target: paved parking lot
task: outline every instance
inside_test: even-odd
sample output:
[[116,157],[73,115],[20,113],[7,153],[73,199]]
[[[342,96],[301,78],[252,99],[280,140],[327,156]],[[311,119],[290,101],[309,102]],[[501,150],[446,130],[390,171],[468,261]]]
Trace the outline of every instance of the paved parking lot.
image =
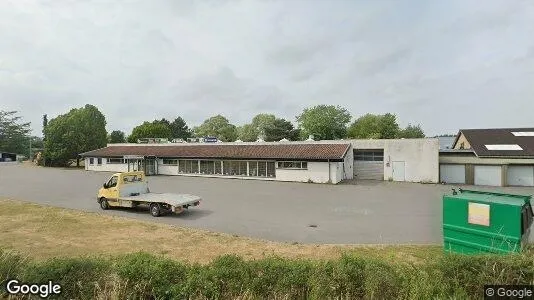
[[[309,243],[362,244],[403,243],[418,244],[441,243],[442,195],[450,191],[452,186],[368,181],[336,185],[274,182],[265,181],[171,176],[160,176],[148,177],[152,191],[196,194],[204,198],[201,206],[191,209],[183,214],[154,218],[146,211],[134,211],[127,209],[101,211],[96,201],[97,190],[112,173],[92,172],[77,170],[42,168],[19,164],[2,164],[0,168],[0,196],[55,206],[105,214],[111,214],[151,221],[191,227],[277,241]],[[494,190],[534,194],[534,188],[490,188]]]

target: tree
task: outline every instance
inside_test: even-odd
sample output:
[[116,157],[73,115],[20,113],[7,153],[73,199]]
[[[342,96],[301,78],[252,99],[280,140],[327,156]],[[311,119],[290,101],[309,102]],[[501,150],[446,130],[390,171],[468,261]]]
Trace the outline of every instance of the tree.
[[48,123],[48,119],[47,114],[44,114],[43,117],[42,132],[44,136],[44,131]]
[[328,105],[318,105],[311,108],[306,108],[297,118],[299,128],[303,129],[304,133],[313,135],[315,139],[324,140],[328,140],[344,138],[346,135],[347,125],[350,121],[351,117],[350,113],[344,108],[338,106]]
[[275,121],[276,117],[272,114],[257,114],[252,120],[252,125],[257,132],[257,135],[261,135],[264,138],[266,128],[268,127],[272,127]]
[[420,125],[413,125],[409,124],[405,129],[400,130],[398,137],[401,138],[423,138],[426,136],[425,135]]
[[227,142],[235,141],[237,137],[237,129],[235,125],[229,123],[228,119],[221,115],[216,115],[206,120],[199,126],[194,129],[195,135],[198,137],[206,137],[208,136],[217,137],[219,140]]
[[119,130],[116,130],[111,132],[108,139],[109,143],[122,143],[126,142],[125,133]]
[[398,137],[400,130],[396,120],[396,116],[387,112],[386,114],[382,115],[367,114],[359,118],[351,124],[348,130],[348,135],[350,138],[371,139],[392,139]]
[[30,139],[29,134],[31,131],[29,122],[22,122],[22,118],[17,115],[17,111],[0,111],[0,151],[2,151],[20,154],[25,154],[29,155],[29,147]]
[[156,121],[150,122],[146,121],[133,129],[132,134],[128,138],[128,142],[132,143],[136,143],[138,139],[143,138],[171,138],[172,134],[171,128],[164,123],[166,122]]
[[237,128],[238,135],[238,139],[243,141],[246,142],[251,142],[255,141],[258,137],[259,133],[258,132],[253,124],[246,124]]
[[185,121],[181,117],[177,117],[171,124],[170,122],[170,127],[172,134],[172,138],[180,138],[184,140],[191,137],[192,133],[190,129],[187,125]]
[[265,141],[278,141],[284,139],[284,138],[290,140],[294,141],[299,140],[300,130],[294,128],[293,124],[285,119],[278,118],[274,120],[273,124],[266,126],[265,131]]
[[79,154],[88,151],[100,148],[105,147],[107,142],[106,121],[104,115],[95,106],[87,104],[82,108],[73,109],[67,113],[50,120],[45,128],[44,155],[52,165],[67,166],[70,160],[75,159],[78,167],[79,165]]
[[164,125],[170,128],[171,123],[169,121],[164,118],[160,119],[162,120],[154,120],[153,123],[159,123]]

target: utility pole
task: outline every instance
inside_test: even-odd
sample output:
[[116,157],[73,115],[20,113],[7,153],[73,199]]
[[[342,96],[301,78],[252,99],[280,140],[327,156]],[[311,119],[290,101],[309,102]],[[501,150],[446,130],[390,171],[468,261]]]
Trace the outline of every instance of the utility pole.
[[28,159],[31,163],[32,161],[32,138],[30,135],[29,142],[29,155]]

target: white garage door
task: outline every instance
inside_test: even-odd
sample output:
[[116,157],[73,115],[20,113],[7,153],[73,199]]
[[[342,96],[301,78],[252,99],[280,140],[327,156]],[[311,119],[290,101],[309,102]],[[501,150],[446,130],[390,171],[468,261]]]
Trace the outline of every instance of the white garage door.
[[475,185],[499,186],[501,186],[501,166],[477,165],[474,169],[475,176],[474,181]]
[[515,186],[534,186],[534,166],[508,166],[507,177],[508,185]]
[[465,165],[461,164],[442,164],[444,165],[440,165],[440,182],[458,184],[465,184]]

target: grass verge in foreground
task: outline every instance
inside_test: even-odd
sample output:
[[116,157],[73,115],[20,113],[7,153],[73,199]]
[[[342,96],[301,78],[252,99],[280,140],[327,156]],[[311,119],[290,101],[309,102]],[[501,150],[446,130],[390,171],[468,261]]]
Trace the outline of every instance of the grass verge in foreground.
[[[317,261],[298,259],[287,259],[272,257],[259,260],[246,260],[234,255],[222,256],[205,265],[185,263],[145,253],[138,253],[106,258],[71,258],[51,259],[37,262],[25,259],[14,253],[0,251],[0,282],[3,288],[8,278],[16,278],[23,282],[46,283],[50,280],[62,286],[62,293],[56,298],[65,299],[478,299],[483,297],[483,285],[488,284],[534,284],[534,260],[532,256],[522,255],[498,256],[470,256],[448,255],[420,264],[387,262],[383,260],[345,255],[338,259]],[[6,297],[5,291],[0,290],[0,297]]]
[[298,244],[273,242],[168,225],[125,218],[40,205],[5,199],[0,199],[0,239],[2,247],[15,250],[21,254],[31,255],[32,259],[45,259],[55,257],[75,257],[87,255],[115,255],[142,251],[192,263],[208,263],[219,256],[227,254],[235,254],[246,259],[257,259],[274,255],[287,258],[328,259],[340,258],[343,253],[396,261],[419,262],[434,258],[442,253],[441,246],[363,246]]

